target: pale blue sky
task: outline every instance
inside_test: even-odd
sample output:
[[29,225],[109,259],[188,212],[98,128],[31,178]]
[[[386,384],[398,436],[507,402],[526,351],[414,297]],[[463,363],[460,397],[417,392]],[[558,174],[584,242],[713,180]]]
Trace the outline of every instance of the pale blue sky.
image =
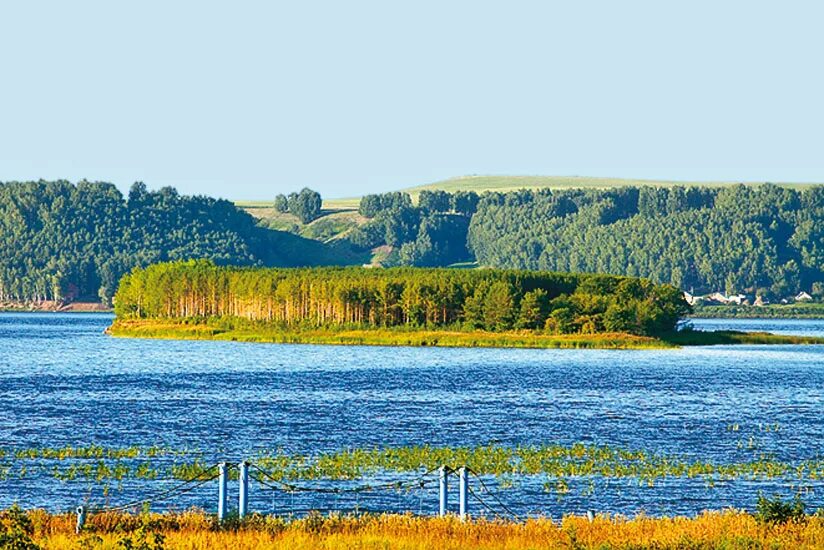
[[137,179],[154,188],[172,184],[183,192],[259,200],[308,185],[331,197],[394,189],[463,174],[583,175],[710,180],[824,181],[824,96],[822,70],[824,8],[818,2],[405,2],[82,2],[7,2],[0,9],[0,180],[84,178],[112,181],[124,189]]

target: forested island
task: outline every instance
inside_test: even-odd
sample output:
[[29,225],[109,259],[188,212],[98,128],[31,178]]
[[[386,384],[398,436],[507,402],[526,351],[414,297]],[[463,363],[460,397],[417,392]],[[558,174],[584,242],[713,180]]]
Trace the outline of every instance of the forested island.
[[[657,285],[645,279],[618,276],[487,269],[471,270],[411,268],[370,269],[360,268],[250,268],[219,266],[206,260],[157,264],[144,269],[135,269],[122,278],[115,300],[116,320],[108,332],[117,336],[208,338],[272,342],[521,347],[659,347],[693,342],[695,338],[676,331],[679,321],[691,310],[680,291],[671,285]],[[731,336],[729,342],[741,341],[746,336]]]

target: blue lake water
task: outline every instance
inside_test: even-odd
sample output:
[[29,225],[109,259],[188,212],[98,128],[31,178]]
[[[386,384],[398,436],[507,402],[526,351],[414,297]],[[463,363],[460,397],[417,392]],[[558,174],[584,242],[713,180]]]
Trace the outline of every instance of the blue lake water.
[[[423,444],[473,446],[493,443],[510,446],[551,443],[608,445],[719,463],[748,461],[764,453],[792,463],[824,456],[824,346],[719,346],[664,350],[520,350],[314,346],[156,340],[116,339],[102,334],[112,317],[101,314],[9,314],[0,314],[0,448],[7,452],[0,460],[0,508],[18,502],[25,507],[68,508],[82,502],[115,504],[149,496],[173,482],[130,480],[105,492],[102,483],[83,479],[60,481],[50,475],[48,462],[21,475],[13,450],[32,447],[157,445],[198,451],[206,462],[235,461],[269,450],[311,454],[348,448]],[[807,504],[824,507],[824,480],[764,479],[721,481],[711,486],[703,479],[667,478],[649,487],[633,479],[594,479],[571,480],[571,492],[565,495],[545,491],[546,475],[511,479],[512,487],[500,487],[492,477],[486,481],[518,514],[583,512],[588,509],[625,513],[686,514],[725,507],[752,508],[759,493],[791,495],[800,489]],[[434,490],[351,496],[286,494],[253,484],[251,506],[263,512],[293,508],[371,506],[378,509],[431,513],[438,507]],[[696,329],[764,330],[791,334],[824,335],[824,320],[694,320]],[[174,501],[155,505],[155,509],[195,505],[214,510],[216,485],[208,484]]]

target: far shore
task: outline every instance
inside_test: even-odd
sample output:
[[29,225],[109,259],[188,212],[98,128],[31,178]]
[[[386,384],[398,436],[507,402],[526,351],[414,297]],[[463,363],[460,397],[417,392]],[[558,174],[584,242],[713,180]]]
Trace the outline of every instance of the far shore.
[[75,313],[98,312],[113,313],[113,308],[100,302],[70,302],[66,303],[50,301],[32,303],[8,302],[0,302],[0,312],[29,312],[34,313],[38,312],[49,313]]
[[211,340],[266,343],[353,345],[435,347],[570,349],[663,349],[703,345],[760,344],[824,344],[824,337],[781,335],[759,332],[718,331],[714,332],[682,331],[658,337],[642,336],[624,333],[575,334],[548,334],[526,331],[503,332],[436,330],[340,329],[289,329],[261,326],[238,328],[225,328],[204,323],[192,323],[147,319],[143,320],[117,320],[106,330],[107,334],[118,337],[161,339]]
[[[686,319],[736,319],[811,320],[824,319],[824,304],[818,303],[811,304],[771,305],[762,307],[746,306],[704,306],[696,308],[695,312]],[[86,313],[88,312],[113,313],[113,308],[100,302],[82,301],[64,303],[51,301],[25,303],[19,302],[0,302],[0,312]]]

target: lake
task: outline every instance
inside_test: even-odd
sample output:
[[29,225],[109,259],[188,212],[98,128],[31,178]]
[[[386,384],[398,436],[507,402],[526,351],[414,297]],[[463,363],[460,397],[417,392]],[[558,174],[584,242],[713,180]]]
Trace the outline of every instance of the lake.
[[[720,463],[743,462],[765,455],[789,463],[820,459],[824,453],[824,346],[724,346],[661,350],[544,350],[312,346],[195,341],[115,339],[102,334],[112,317],[104,314],[0,313],[0,450],[0,509],[18,501],[22,506],[63,510],[81,503],[112,504],[143,498],[175,483],[167,480],[130,480],[105,488],[103,482],[86,479],[60,481],[50,473],[55,465],[47,459],[17,460],[15,449],[93,445],[116,447],[156,445],[187,450],[205,462],[238,461],[268,450],[310,454],[349,448],[427,444],[435,446],[597,444]],[[491,489],[518,515],[580,513],[590,509],[628,514],[689,514],[726,507],[753,508],[759,492],[789,496],[800,490],[811,507],[824,506],[824,480],[791,478],[718,480],[667,477],[650,486],[632,478],[571,479],[569,494],[544,490],[549,479],[543,475],[505,479],[485,478]],[[252,483],[251,508],[264,512],[309,508],[361,507],[431,513],[437,509],[436,486],[406,493],[389,491],[371,496],[286,493]],[[791,334],[824,335],[824,320],[711,320],[693,320],[696,329],[766,330]],[[214,511],[217,483],[209,483],[173,501],[153,505],[156,510],[196,505]]]

